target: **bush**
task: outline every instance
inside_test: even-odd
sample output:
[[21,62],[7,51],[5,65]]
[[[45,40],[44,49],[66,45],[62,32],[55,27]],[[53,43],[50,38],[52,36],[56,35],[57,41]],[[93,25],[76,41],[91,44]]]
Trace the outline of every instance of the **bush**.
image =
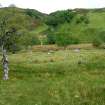
[[55,44],[56,42],[55,36],[52,32],[52,34],[48,34],[47,36],[47,40],[48,44]]
[[76,38],[69,34],[65,33],[60,33],[56,35],[56,44],[60,46],[66,46],[72,44],[78,44],[79,43],[79,39]]
[[86,15],[82,15],[84,16],[80,16],[78,19],[77,17],[76,24],[82,23],[89,24],[89,20],[87,16]]
[[100,39],[96,38],[93,40],[93,46],[98,47],[102,44],[102,41]]

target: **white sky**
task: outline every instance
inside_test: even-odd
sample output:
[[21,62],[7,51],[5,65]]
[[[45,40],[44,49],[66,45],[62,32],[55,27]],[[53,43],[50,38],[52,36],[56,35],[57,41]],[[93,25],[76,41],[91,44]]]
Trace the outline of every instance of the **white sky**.
[[18,7],[25,8],[29,8],[39,10],[40,12],[49,13],[53,12],[57,10],[73,9],[74,8],[100,8],[105,7],[105,0],[0,0],[0,2],[3,6],[7,6],[11,4],[14,4]]

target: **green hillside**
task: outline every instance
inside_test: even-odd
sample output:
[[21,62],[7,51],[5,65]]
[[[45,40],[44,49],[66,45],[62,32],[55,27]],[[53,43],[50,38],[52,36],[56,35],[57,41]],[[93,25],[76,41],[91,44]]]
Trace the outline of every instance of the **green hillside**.
[[[74,12],[74,16],[71,20],[71,22],[67,22],[67,21],[62,24],[60,24],[59,23],[58,28],[57,28],[53,31],[60,33],[66,33],[70,35],[79,39],[81,43],[83,43],[92,42],[97,36],[99,37],[101,33],[104,33],[105,29],[105,9],[92,9],[88,10],[82,9],[76,9],[71,11],[72,12]],[[61,10],[60,12],[62,12]]]
[[21,35],[17,44],[17,45],[19,48],[16,49],[21,49],[20,46],[24,46],[24,47],[41,44],[51,44],[66,45],[70,44],[87,43],[91,43],[95,41],[96,42],[104,42],[105,30],[105,8],[97,9],[81,9],[67,10],[57,11],[50,14],[49,15],[47,14],[42,13],[36,10],[30,9],[24,9],[13,7],[8,7],[6,8],[1,8],[0,11],[0,17],[5,14],[11,18],[10,20],[10,24],[9,25],[17,28],[19,33],[21,34]]
[[37,36],[38,36],[37,34],[41,33],[43,31],[47,28],[47,26],[44,22],[44,20],[47,15],[36,10],[30,9],[24,9],[13,7],[8,7],[4,8],[1,8],[0,11],[0,19],[4,16],[8,17],[8,27],[11,28],[9,27],[13,28],[13,27],[17,30],[19,35],[20,35],[18,40],[16,44],[17,44],[15,48],[15,50],[19,50],[23,48],[31,45],[40,44],[40,42]]

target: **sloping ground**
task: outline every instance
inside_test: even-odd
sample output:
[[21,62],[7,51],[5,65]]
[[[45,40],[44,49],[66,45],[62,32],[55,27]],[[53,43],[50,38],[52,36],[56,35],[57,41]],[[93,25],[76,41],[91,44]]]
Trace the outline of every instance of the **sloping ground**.
[[[82,12],[82,10],[80,9],[81,12],[77,12],[80,10],[78,8],[76,11],[75,9],[76,15],[69,24],[68,22],[67,24],[67,22],[63,24],[59,25],[59,26],[56,31],[60,33],[69,33],[67,34],[72,35],[80,40],[80,42],[85,43],[89,43],[93,41],[95,39],[96,35],[100,33],[101,32],[105,31],[105,21],[104,23],[105,19],[105,9],[100,10],[102,9],[100,9],[95,11],[95,9],[91,10],[91,8],[89,11],[89,9],[86,11]],[[82,21],[78,23],[75,22],[77,21],[79,17],[82,17],[80,16],[84,16],[88,19],[88,23],[86,24],[82,22],[84,21]]]
[[[52,32],[50,32],[52,36],[56,33],[68,33],[68,35],[71,35],[76,38],[79,39],[80,43],[89,43],[93,42],[93,41],[98,33],[100,32],[104,32],[105,30],[105,8],[97,9],[79,9],[71,10],[71,11],[76,14],[71,18],[71,17],[70,13],[69,16],[66,14],[62,16],[62,19],[61,18],[60,16],[64,11],[60,11],[60,14],[59,14],[59,10],[58,12],[55,12],[48,15],[40,12],[36,10],[30,9],[24,9],[12,7],[8,7],[10,8],[0,8],[0,12],[1,16],[0,16],[1,18],[2,14],[7,13],[7,14],[9,13],[13,14],[11,20],[12,20],[11,25],[16,25],[16,27],[19,27],[20,31],[20,33],[23,32],[22,35],[26,37],[26,39],[23,39],[31,42],[28,42],[32,44],[31,38],[28,40],[27,36],[28,37],[32,37],[41,35],[45,35],[49,34],[49,30]],[[53,28],[52,30],[51,26],[46,23],[47,19],[47,17],[52,18],[53,21],[50,22],[52,23],[63,19],[65,20],[64,21],[62,24],[60,21],[58,25],[58,26]],[[51,14],[58,14],[58,18],[54,20],[53,17],[49,17],[51,16]],[[86,19],[89,21],[84,23],[84,20],[85,19]],[[77,22],[79,18],[80,20],[82,16],[82,18],[81,22],[79,19],[79,23]],[[71,21],[69,22],[65,21],[66,20],[69,19]],[[66,11],[65,9],[65,14],[66,13],[69,13]],[[63,18],[67,18],[68,19],[66,19]],[[84,18],[83,20],[83,16]]]
[[14,27],[16,24],[17,28],[16,26],[17,29],[20,25],[21,26],[21,30],[35,31],[33,30],[37,29],[36,30],[38,29],[38,31],[40,26],[42,30],[43,26],[44,28],[44,24],[46,26],[44,23],[44,19],[47,14],[42,13],[36,10],[30,9],[23,9],[15,7],[6,7],[4,8],[0,8],[0,14],[1,14],[0,18],[4,15],[8,17],[10,17],[8,18],[12,20],[10,21],[11,23],[11,27],[13,23]]

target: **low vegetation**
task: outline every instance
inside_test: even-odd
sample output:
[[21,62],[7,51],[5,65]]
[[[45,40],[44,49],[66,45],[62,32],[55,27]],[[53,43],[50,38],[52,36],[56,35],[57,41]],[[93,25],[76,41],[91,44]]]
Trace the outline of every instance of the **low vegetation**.
[[[4,81],[0,79],[0,105],[104,105],[105,101],[105,75],[104,77],[105,71],[105,57],[104,50],[101,50],[95,49],[93,50],[81,50],[78,52],[74,51],[76,50],[57,51],[48,53],[46,52],[27,52],[9,55],[10,63],[10,80],[8,81]],[[3,70],[0,70],[0,77],[1,79],[1,71]]]

